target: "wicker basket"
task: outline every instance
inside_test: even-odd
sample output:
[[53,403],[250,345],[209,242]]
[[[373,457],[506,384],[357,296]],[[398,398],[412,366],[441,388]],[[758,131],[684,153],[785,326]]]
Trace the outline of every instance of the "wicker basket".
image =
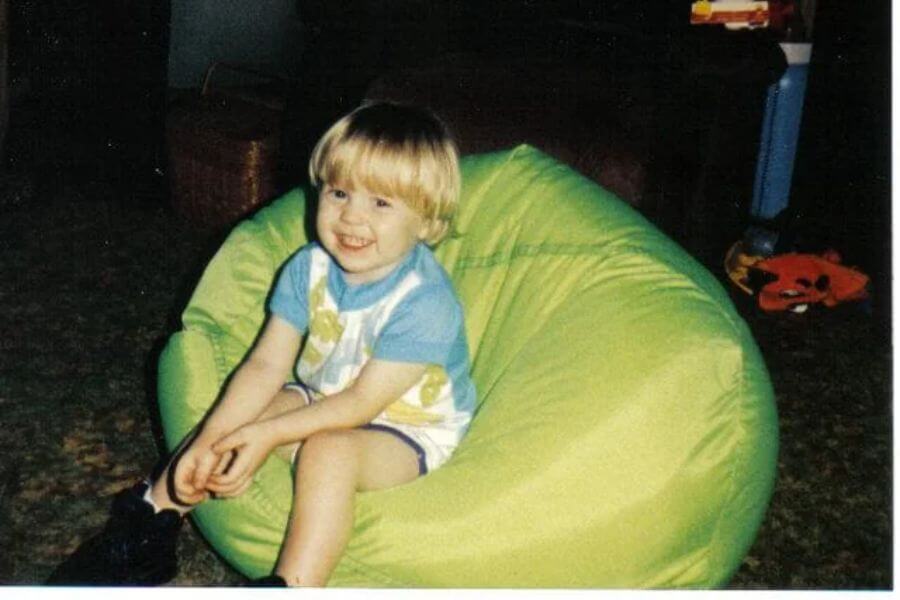
[[278,79],[278,76],[262,73],[245,67],[215,63],[208,70],[200,93],[172,106],[167,115],[166,132],[172,205],[177,212],[196,226],[206,229],[221,229],[234,223],[274,196],[283,104],[263,96],[256,97],[245,89],[211,89],[211,78],[218,66]]

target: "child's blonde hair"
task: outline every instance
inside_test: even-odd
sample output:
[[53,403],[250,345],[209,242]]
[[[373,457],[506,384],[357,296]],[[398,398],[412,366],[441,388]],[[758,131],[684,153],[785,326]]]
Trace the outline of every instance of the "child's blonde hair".
[[415,107],[384,102],[363,105],[339,120],[324,134],[313,150],[309,165],[310,179],[320,189],[323,184],[364,188],[373,193],[403,201],[431,224],[424,241],[433,246],[445,237],[457,208],[460,189],[460,178],[457,148],[443,123],[429,111]]

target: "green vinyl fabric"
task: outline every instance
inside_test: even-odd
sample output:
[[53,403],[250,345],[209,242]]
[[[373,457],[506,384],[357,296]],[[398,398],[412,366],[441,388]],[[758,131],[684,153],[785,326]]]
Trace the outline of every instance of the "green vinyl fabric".
[[[777,420],[768,373],[750,333],[715,278],[630,207],[564,165],[527,145],[512,150],[464,158],[461,208],[452,236],[440,245],[436,254],[451,276],[463,303],[479,405],[468,434],[447,465],[407,485],[357,495],[354,533],[329,585],[379,587],[705,588],[725,585],[752,543],[773,489],[777,449]],[[159,401],[167,444],[173,448],[204,415],[252,343],[264,319],[267,294],[281,264],[304,243],[305,197],[297,188],[237,227],[210,263],[183,314],[183,329],[172,336],[159,360]],[[193,513],[199,529],[224,558],[251,578],[271,572],[291,507],[292,477],[288,463],[274,455],[261,467],[250,490],[238,499],[209,501]]]

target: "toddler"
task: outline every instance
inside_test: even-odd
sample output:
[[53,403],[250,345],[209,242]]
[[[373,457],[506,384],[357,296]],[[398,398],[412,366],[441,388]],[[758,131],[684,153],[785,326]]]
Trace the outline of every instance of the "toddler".
[[300,249],[283,266],[270,299],[268,318],[254,347],[229,382],[217,404],[157,476],[117,495],[105,530],[85,543],[53,573],[48,583],[151,585],[169,581],[176,573],[175,540],[185,514],[201,501],[238,496],[248,489],[259,466],[274,452],[294,462],[294,498],[290,520],[274,572],[255,585],[325,586],[351,535],[355,493],[401,485],[440,467],[448,459],[468,427],[475,404],[462,311],[448,277],[429,249],[446,235],[457,206],[460,184],[457,151],[444,126],[426,110],[388,103],[362,105],[333,125],[316,145],[310,161],[310,178],[319,191],[316,219],[317,240]]

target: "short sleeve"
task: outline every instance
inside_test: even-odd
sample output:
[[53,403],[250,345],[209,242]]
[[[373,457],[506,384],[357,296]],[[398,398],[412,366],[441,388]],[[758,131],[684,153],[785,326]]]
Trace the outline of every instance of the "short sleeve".
[[458,338],[463,325],[462,310],[451,289],[438,285],[428,285],[416,289],[395,308],[377,339],[373,353],[374,358],[392,361],[447,365],[453,345]]
[[308,329],[308,285],[310,274],[311,254],[308,247],[294,254],[285,264],[281,271],[270,298],[268,306],[270,313],[278,316],[289,323],[302,333]]

